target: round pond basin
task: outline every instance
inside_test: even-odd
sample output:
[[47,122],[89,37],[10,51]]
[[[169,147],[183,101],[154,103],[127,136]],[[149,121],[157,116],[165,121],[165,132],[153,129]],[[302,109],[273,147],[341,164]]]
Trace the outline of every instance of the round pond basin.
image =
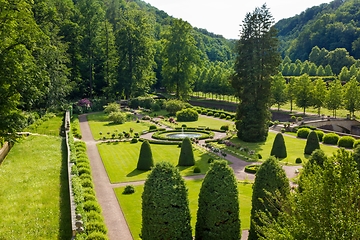
[[171,133],[166,135],[167,138],[174,139],[183,139],[187,137],[190,138],[198,138],[202,135],[200,133],[190,132],[186,132],[182,133]]

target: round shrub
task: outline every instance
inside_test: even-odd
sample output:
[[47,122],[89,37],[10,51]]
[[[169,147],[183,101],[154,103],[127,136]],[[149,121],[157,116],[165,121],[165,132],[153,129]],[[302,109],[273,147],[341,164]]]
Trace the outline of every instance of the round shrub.
[[204,108],[201,112],[202,115],[207,115],[207,112],[209,112],[205,109]]
[[216,112],[215,114],[214,112],[214,117],[218,117],[217,118],[220,116],[220,113]]
[[89,234],[86,239],[89,240],[108,240],[108,237],[106,236],[107,235],[101,232],[93,232]]
[[275,138],[273,144],[271,151],[271,156],[275,156],[277,158],[286,158],[287,156],[287,152],[285,142],[282,134],[280,133],[278,133]]
[[83,209],[87,212],[94,211],[100,213],[101,213],[101,208],[98,202],[96,201],[85,201],[84,204]]
[[307,128],[300,128],[297,132],[297,137],[300,138],[307,139],[308,135],[309,135],[311,130]]
[[319,142],[322,142],[323,140],[324,132],[320,130],[315,130],[316,133],[318,137]]
[[148,141],[146,140],[142,143],[141,147],[138,161],[137,165],[137,169],[140,170],[147,171],[151,169],[154,165],[153,157],[152,154],[151,147]]
[[112,103],[107,104],[109,105],[104,106],[104,113],[109,114],[113,112],[119,112],[120,110],[120,105],[118,103],[114,102]]
[[83,196],[85,201],[96,201],[96,197],[93,195],[88,193],[84,193]]
[[359,144],[360,146],[360,139],[356,140],[355,141],[353,146],[354,150]]
[[258,159],[262,159],[262,156],[259,152],[258,155]]
[[89,174],[90,176],[91,172],[89,168],[81,167],[82,168],[78,168],[78,172],[80,176],[83,174]]
[[228,115],[226,118],[226,120],[231,120],[232,118],[232,117]]
[[135,192],[135,188],[131,185],[127,185],[124,190],[123,193],[124,194],[133,194]]
[[302,159],[298,157],[297,159],[296,157],[295,163],[299,164],[302,163]]
[[201,173],[201,169],[199,167],[195,167],[193,171],[195,173]]
[[226,114],[222,113],[221,113],[219,117],[221,119],[225,119],[226,118]]
[[320,149],[320,147],[318,137],[316,132],[312,130],[308,136],[306,144],[304,151],[304,153],[309,155],[313,153],[312,152],[316,150],[316,149]]
[[323,138],[323,143],[327,144],[336,145],[337,145],[339,138],[340,138],[338,134],[334,133],[327,133],[329,134],[325,134]]
[[81,183],[84,188],[93,188],[94,187],[93,182],[89,179],[83,179],[82,178]]
[[155,125],[150,125],[149,128],[150,132],[152,130],[156,130],[157,128],[157,126]]
[[138,139],[134,137],[134,138],[131,139],[131,143],[137,143],[138,141]]
[[206,115],[209,116],[213,116],[215,114],[211,111],[209,111],[209,113],[208,111]]
[[195,160],[193,152],[191,140],[187,137],[183,139],[180,154],[178,164],[178,166],[191,166],[195,165]]
[[126,119],[126,117],[127,117],[125,113],[121,112],[113,112],[109,114],[108,119],[110,121],[117,124],[121,124],[125,123]]
[[85,168],[90,169],[90,164],[86,162],[77,162],[76,165],[78,168]]
[[198,115],[197,111],[196,111],[192,109],[188,108],[189,109],[184,109],[180,111],[179,110],[176,114],[177,121],[197,121],[198,119]]
[[92,188],[83,188],[83,193],[86,194],[90,194],[95,196],[95,190]]
[[199,108],[197,108],[196,110],[200,115],[202,112],[203,111]]
[[255,174],[258,170],[260,166],[261,165],[249,165],[245,167],[244,171],[248,173]]
[[88,221],[94,222],[98,221],[102,222],[100,221],[104,221],[104,220],[103,216],[99,213],[95,211],[91,211],[86,214],[87,220]]
[[76,162],[77,164],[81,163],[85,163],[89,165],[90,164],[89,160],[87,156],[84,156],[77,158]]
[[183,128],[187,128],[187,125],[186,124],[182,124],[181,127]]
[[170,100],[165,103],[165,108],[169,113],[170,115],[174,115],[179,111],[185,108],[185,106],[184,102],[183,102],[179,100]]
[[220,130],[227,131],[229,130],[229,125],[224,125],[220,127]]
[[354,137],[348,136],[344,136],[340,138],[338,142],[338,146],[341,147],[352,149],[354,145],[355,139]]
[[86,231],[88,234],[88,235],[95,232],[100,232],[106,234],[107,232],[107,231],[106,227],[104,223],[99,221],[94,221],[96,222],[88,222],[86,225]]

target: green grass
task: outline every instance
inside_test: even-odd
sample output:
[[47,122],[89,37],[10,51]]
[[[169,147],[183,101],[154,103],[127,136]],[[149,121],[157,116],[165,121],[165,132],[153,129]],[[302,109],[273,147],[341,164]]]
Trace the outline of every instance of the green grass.
[[221,126],[225,125],[229,125],[230,126],[230,130],[234,125],[234,122],[222,119],[212,117],[202,116],[204,115],[199,115],[199,117],[197,121],[189,122],[185,122],[177,121],[178,125],[172,124],[164,120],[160,122],[162,123],[169,126],[173,128],[177,127],[181,127],[184,123],[187,127],[196,127],[203,126],[208,127],[211,129],[213,129],[220,130]]
[[[134,239],[140,239],[139,235],[141,232],[142,219],[141,215],[142,213],[141,200],[141,196],[143,192],[143,185],[139,186],[135,186],[135,193],[130,195],[126,195],[122,194],[124,187],[114,189],[118,200],[124,213],[127,222],[131,232]],[[238,185],[240,206],[240,212],[241,226],[242,230],[250,228],[250,216],[251,206],[252,188],[252,184],[247,184],[239,183]],[[198,196],[201,188],[202,180],[192,180],[190,181],[186,181],[186,183],[188,190],[189,205],[191,214],[191,223],[194,236],[195,225],[196,221],[196,217],[198,206]]]
[[38,121],[25,129],[24,130],[24,131],[28,131],[34,133],[45,135],[59,136],[62,124],[63,118],[63,116],[56,116],[49,119],[45,121]]
[[[112,183],[134,181],[141,180],[145,180],[150,171],[141,171],[136,169],[141,146],[141,142],[133,144],[126,142],[113,142],[109,143],[101,143],[97,145],[101,157],[110,180]],[[154,162],[167,161],[176,166],[177,165],[181,147],[180,149],[177,145],[169,145],[151,144],[151,146]],[[195,166],[199,166],[202,172],[197,174],[205,174],[209,166],[208,160],[212,155],[206,152],[196,148],[194,148],[194,155],[196,163]],[[197,175],[193,172],[194,166],[190,167],[179,167],[182,176]]]
[[0,166],[0,210],[1,214],[0,229],[0,239],[71,239],[71,232],[68,187],[67,181],[66,158],[64,142],[60,137],[40,136],[31,136],[16,143]]
[[[140,123],[136,123],[136,121],[126,122],[123,124],[114,124],[108,121],[107,119],[107,115],[103,113],[94,113],[96,114],[91,114],[87,115],[87,117],[91,131],[93,135],[94,139],[98,140],[102,137],[110,138],[113,133],[129,132],[131,127],[134,131],[134,133],[138,133],[141,134],[141,132],[145,130],[149,130],[150,123],[141,121]],[[102,132],[102,135],[100,135],[100,132]],[[111,134],[106,134],[109,132]]]
[[[304,150],[306,143],[306,139],[300,139],[293,136],[289,136],[285,134],[283,134],[287,150],[287,158],[281,159],[281,163],[288,164],[295,164],[296,158],[300,157],[303,161],[309,158],[309,155],[304,155]],[[252,150],[262,155],[262,160],[266,160],[270,155],[274,139],[277,133],[269,132],[268,138],[265,142],[255,143],[244,142],[236,137],[230,140],[232,142],[242,147],[242,148],[247,147]],[[332,155],[338,148],[333,146],[328,145],[320,144],[321,149],[328,155]],[[226,146],[223,144],[214,144],[220,148],[225,148]],[[226,147],[230,150],[234,151],[234,148],[231,147]],[[245,153],[237,150],[235,152],[241,154]]]

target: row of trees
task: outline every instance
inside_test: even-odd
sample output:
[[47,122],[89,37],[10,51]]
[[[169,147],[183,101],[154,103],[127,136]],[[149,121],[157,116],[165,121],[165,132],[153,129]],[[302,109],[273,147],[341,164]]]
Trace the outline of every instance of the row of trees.
[[[185,183],[177,168],[167,162],[162,162],[155,165],[148,177],[144,185],[144,191],[142,195],[142,220],[141,239],[192,239],[192,232],[190,222],[191,217],[190,215],[188,195]],[[239,204],[237,182],[232,169],[228,166],[226,161],[215,161],[211,165],[204,179],[199,193],[197,219],[195,230],[195,239],[241,239],[239,211]]]
[[312,107],[317,108],[320,117],[321,108],[325,107],[330,110],[333,110],[333,116],[336,117],[336,110],[343,108],[349,111],[350,116],[354,116],[354,112],[360,108],[360,103],[359,99],[360,93],[360,88],[359,83],[355,77],[352,77],[351,80],[343,85],[339,80],[336,80],[328,83],[324,82],[321,78],[311,81],[310,77],[306,74],[303,75],[297,78],[293,77],[289,79],[288,84],[280,73],[273,78],[272,93],[272,103],[277,104],[278,108],[287,102],[290,102],[291,112],[294,103],[299,107],[304,108],[304,115],[307,107]]

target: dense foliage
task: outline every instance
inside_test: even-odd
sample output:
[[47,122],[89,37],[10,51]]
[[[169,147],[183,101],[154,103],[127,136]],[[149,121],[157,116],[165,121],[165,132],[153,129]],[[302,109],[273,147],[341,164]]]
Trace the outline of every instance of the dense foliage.
[[240,101],[237,111],[236,121],[237,134],[239,138],[245,141],[254,142],[264,141],[267,137],[268,133],[268,122],[270,119],[270,114],[269,109],[271,101],[271,76],[277,73],[277,69],[280,62],[280,56],[277,50],[278,44],[275,28],[272,26],[273,22],[273,18],[265,4],[260,8],[256,8],[253,13],[248,13],[243,22],[240,38],[237,47],[237,57],[234,70],[236,71],[231,78],[231,82]]
[[153,157],[152,154],[151,147],[148,141],[145,140],[142,144],[141,147],[137,165],[137,169],[140,170],[145,170],[143,171],[151,170],[151,169],[154,165]]
[[195,235],[195,239],[207,239],[211,240],[222,239],[232,239],[236,240],[241,238],[239,212],[240,214],[237,183],[233,170],[228,165],[226,161],[214,161],[211,166],[204,179],[199,193],[197,217]]
[[185,138],[184,138],[181,145],[181,149],[179,157],[178,166],[191,166],[195,165],[195,161],[192,144],[190,139],[187,137]]
[[196,110],[189,108],[188,108],[177,112],[176,115],[177,121],[185,122],[188,121],[197,121],[198,119],[198,112]]
[[157,163],[149,175],[144,185],[144,190],[142,196],[142,220],[141,239],[152,239],[156,240],[161,239],[192,239],[192,235],[190,223],[190,216],[189,203],[185,183],[178,170],[168,162],[160,162],[162,163]]
[[277,158],[286,158],[287,156],[287,152],[285,143],[284,138],[282,134],[283,133],[278,133],[275,138],[273,144],[271,151],[270,156],[273,156]]
[[261,212],[262,213],[275,219],[280,214],[282,202],[286,200],[290,194],[290,190],[289,181],[286,176],[285,172],[274,157],[269,157],[260,167],[256,174],[255,181],[253,187],[252,203],[251,216],[251,222],[248,239],[252,240],[254,239],[258,239],[259,235],[258,228],[262,226],[262,222],[260,219]]
[[312,152],[316,150],[316,149],[320,149],[319,141],[317,133],[315,131],[311,131],[308,136],[307,139],[306,144],[304,149],[304,153],[309,155],[313,153]]

